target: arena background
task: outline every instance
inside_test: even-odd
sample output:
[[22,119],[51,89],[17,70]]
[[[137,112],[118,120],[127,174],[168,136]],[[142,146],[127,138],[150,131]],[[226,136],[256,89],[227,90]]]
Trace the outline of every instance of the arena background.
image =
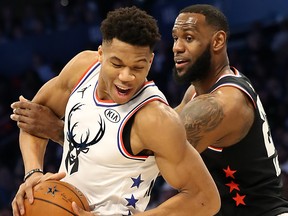
[[[171,105],[175,106],[181,99],[185,86],[176,86],[171,77],[171,69],[173,65],[172,54],[172,43],[171,30],[174,20],[180,9],[191,4],[200,3],[213,4],[222,10],[228,17],[231,30],[231,35],[228,48],[230,63],[250,78],[259,94],[266,110],[279,156],[285,188],[284,194],[288,198],[288,83],[288,1],[284,0],[213,0],[208,1],[184,0],[97,0],[29,0],[25,1],[13,0],[0,0],[0,7],[0,165],[0,216],[11,216],[11,202],[23,178],[23,165],[18,143],[18,130],[16,124],[9,117],[11,113],[10,104],[22,94],[30,100],[42,84],[59,73],[64,64],[77,53],[86,49],[97,49],[101,39],[99,31],[100,22],[106,15],[107,11],[117,7],[135,5],[145,10],[157,19],[162,35],[162,41],[157,48],[156,55],[149,78],[154,80],[165,94]],[[45,159],[45,171],[56,172],[61,155],[61,147],[50,141]],[[152,200],[149,207],[153,207],[171,196],[175,192],[160,177],[154,188]]]

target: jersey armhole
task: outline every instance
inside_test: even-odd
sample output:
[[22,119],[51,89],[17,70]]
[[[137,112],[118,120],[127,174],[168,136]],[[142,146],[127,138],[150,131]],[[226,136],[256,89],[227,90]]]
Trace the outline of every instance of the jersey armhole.
[[142,150],[141,152],[136,155],[134,155],[134,153],[132,151],[130,140],[132,126],[135,118],[135,114],[133,115],[132,115],[130,119],[129,119],[125,125],[123,130],[123,134],[122,134],[124,146],[126,150],[130,155],[137,156],[150,156],[150,154],[145,153],[147,152],[146,150]]

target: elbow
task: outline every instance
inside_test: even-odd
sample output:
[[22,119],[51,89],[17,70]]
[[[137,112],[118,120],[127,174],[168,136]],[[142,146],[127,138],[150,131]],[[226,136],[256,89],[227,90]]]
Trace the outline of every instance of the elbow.
[[208,189],[206,188],[205,190],[199,191],[195,198],[197,198],[193,201],[196,201],[197,199],[198,206],[197,210],[198,214],[195,214],[201,216],[199,215],[211,216],[215,215],[219,212],[221,205],[220,194],[219,196],[218,190],[214,189]]
[[212,215],[216,215],[219,211],[221,207],[221,200],[220,196],[218,192],[218,189],[215,193],[211,202],[212,203],[211,206],[213,207],[211,211],[212,211]]
[[219,193],[217,189],[215,189],[207,193],[206,191],[203,204],[204,205],[209,208],[207,208],[209,212],[207,215],[215,215],[219,212],[221,205],[221,201]]

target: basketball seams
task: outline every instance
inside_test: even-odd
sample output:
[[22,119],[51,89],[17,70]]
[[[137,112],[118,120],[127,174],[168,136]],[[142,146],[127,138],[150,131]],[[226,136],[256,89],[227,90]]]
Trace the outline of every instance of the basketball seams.
[[[82,204],[82,208],[85,210],[87,210],[85,207],[84,203],[83,202],[79,197],[79,194],[75,192],[75,191],[70,188],[74,186],[70,185],[69,186],[66,182],[58,181],[57,181],[57,184],[61,184],[63,186],[67,188],[75,195],[76,195],[76,196],[81,203]],[[81,195],[85,197],[84,194],[75,187],[74,187],[80,194],[81,192]],[[49,181],[52,182],[56,182],[54,181]]]
[[78,216],[73,212],[58,204],[48,200],[42,198],[38,198],[36,197],[33,199],[40,201],[46,202],[54,205],[61,208],[61,209],[65,210],[70,213],[74,216]]
[[[27,206],[27,212],[32,216],[47,215],[59,215],[63,216],[65,215],[76,216],[72,209],[72,202],[75,201],[79,207],[87,211],[90,211],[89,203],[84,194],[76,187],[68,182],[56,180],[47,180],[38,184],[33,188],[34,192],[34,198],[36,202],[35,205],[30,205],[26,197],[24,201],[25,209]],[[51,214],[47,213],[50,211]]]

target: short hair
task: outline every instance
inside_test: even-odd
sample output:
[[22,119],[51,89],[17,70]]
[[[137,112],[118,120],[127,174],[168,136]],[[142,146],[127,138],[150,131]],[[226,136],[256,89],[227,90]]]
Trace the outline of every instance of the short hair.
[[227,38],[229,38],[230,34],[229,25],[226,17],[220,10],[215,7],[211,5],[205,4],[196,4],[187,7],[181,10],[180,9],[180,13],[196,13],[204,15],[207,24],[213,27],[217,30],[222,30],[226,32]]
[[100,30],[102,34],[102,40],[106,42],[111,42],[113,38],[115,38],[126,43],[137,46],[149,46],[152,51],[159,40],[160,42],[161,36],[157,25],[157,21],[153,17],[149,15],[144,11],[134,6],[131,7],[127,7],[119,8],[113,11],[108,12],[107,17],[101,24]]

